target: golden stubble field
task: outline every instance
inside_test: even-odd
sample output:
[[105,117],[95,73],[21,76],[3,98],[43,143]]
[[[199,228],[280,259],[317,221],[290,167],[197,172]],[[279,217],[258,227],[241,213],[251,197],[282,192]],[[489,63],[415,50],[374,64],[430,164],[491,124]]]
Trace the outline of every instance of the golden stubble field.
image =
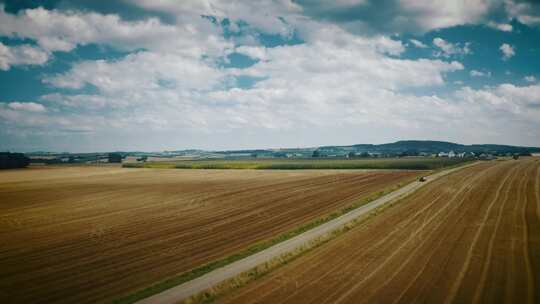
[[540,303],[540,158],[525,158],[518,161],[512,160],[487,162],[457,171],[430,184],[373,218],[332,241],[310,252],[281,268],[222,298],[220,303],[388,303]]
[[267,239],[346,206],[359,199],[365,198],[382,190],[418,176],[419,172],[407,171],[345,171],[333,170],[317,171],[191,170],[128,169],[113,167],[46,167],[0,171],[0,303],[84,303],[107,302],[216,259],[232,254],[256,242]]

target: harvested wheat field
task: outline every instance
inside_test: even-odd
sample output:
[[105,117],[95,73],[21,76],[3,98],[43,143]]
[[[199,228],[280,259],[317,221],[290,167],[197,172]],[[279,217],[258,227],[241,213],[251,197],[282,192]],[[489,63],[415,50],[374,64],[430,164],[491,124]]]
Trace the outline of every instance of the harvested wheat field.
[[351,204],[385,189],[414,178],[420,173],[416,171],[332,171],[170,170],[78,167],[44,168],[0,171],[0,303],[86,303],[107,302],[216,259],[225,257],[259,241],[267,239]]
[[377,216],[359,225],[350,231],[269,274],[221,298],[221,303],[466,303],[540,303],[540,159],[529,158],[516,161],[497,161],[482,163],[461,170],[435,181]]

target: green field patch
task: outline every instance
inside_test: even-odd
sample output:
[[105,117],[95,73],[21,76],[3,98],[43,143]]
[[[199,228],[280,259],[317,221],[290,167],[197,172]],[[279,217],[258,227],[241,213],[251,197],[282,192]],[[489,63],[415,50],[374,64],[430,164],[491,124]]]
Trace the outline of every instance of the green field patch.
[[385,169],[418,170],[435,170],[460,164],[471,160],[464,158],[424,158],[412,157],[410,158],[361,159],[268,159],[228,160],[224,159],[216,160],[195,160],[171,162],[126,163],[122,167],[129,168],[145,168],[168,169],[247,169],[270,170],[298,170],[321,169]]

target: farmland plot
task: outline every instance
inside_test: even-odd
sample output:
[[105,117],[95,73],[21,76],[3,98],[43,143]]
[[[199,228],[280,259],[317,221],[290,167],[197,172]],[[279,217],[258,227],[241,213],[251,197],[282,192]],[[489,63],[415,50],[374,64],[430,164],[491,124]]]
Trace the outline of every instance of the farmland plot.
[[384,189],[414,178],[420,173],[416,171],[361,171],[318,170],[308,171],[166,170],[78,167],[9,170],[0,173],[0,303],[84,303],[107,302],[209,262],[232,254],[256,242],[268,239],[372,195]]
[[482,163],[456,172],[433,182],[385,211],[334,240],[312,251],[283,267],[222,298],[220,303],[540,303],[540,159],[529,158],[524,160]]

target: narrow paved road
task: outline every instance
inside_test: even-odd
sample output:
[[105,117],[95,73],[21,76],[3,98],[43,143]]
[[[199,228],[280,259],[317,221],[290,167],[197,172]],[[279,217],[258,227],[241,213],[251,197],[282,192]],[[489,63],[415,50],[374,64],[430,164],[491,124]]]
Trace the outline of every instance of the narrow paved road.
[[438,172],[427,177],[427,181],[423,182],[416,181],[377,199],[348,213],[288,240],[275,245],[260,252],[215,270],[195,279],[162,292],[142,300],[136,303],[142,304],[157,303],[175,303],[197,294],[222,282],[228,279],[236,276],[257,266],[289,252],[291,252],[309,242],[338,229],[357,218],[368,213],[377,208],[385,204],[408,195],[423,186],[443,176],[465,167],[473,165],[475,163],[468,165],[450,169]]
[[327,304],[474,303],[540,303],[540,219],[537,212],[540,207],[540,158],[524,157],[517,160],[482,162],[439,179],[421,188],[395,205],[337,238],[254,281],[219,298],[215,304]]

